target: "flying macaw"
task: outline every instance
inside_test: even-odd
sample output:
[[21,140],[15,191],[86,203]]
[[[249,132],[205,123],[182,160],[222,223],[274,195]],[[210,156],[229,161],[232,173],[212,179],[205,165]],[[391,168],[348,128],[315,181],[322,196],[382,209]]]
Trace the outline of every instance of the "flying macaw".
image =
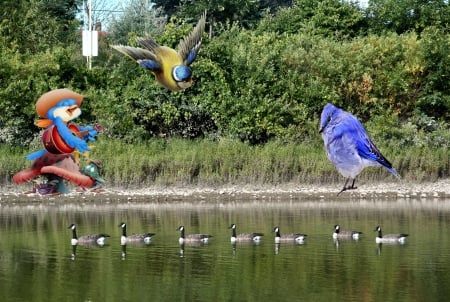
[[143,48],[120,45],[111,46],[118,51],[128,56],[137,62],[141,66],[153,72],[158,83],[172,91],[177,91],[188,88],[192,85],[192,71],[189,65],[195,60],[202,42],[202,35],[205,29],[206,15],[206,10],[195,27],[188,36],[184,37],[180,42],[178,46],[178,51],[168,47],[159,45],[151,36],[137,38],[138,42]]

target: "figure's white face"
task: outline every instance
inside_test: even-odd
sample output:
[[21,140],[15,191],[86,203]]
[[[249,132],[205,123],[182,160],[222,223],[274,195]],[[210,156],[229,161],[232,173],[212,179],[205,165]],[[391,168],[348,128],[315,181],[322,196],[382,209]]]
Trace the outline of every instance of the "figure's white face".
[[73,105],[71,106],[64,106],[56,108],[53,112],[54,117],[59,117],[66,123],[80,116],[81,114],[81,110],[77,105]]

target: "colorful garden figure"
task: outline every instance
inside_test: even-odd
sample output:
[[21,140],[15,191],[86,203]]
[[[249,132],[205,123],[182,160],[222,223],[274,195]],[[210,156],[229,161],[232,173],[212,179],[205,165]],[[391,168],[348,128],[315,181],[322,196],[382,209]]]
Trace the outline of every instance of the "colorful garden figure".
[[[99,187],[104,184],[104,180],[97,174],[94,178],[83,172],[86,167],[80,168],[79,160],[72,154],[75,150],[83,155],[92,150],[88,145],[87,141],[95,141],[95,138],[101,129],[101,127],[86,126],[82,127],[73,123],[73,120],[81,115],[81,107],[83,96],[68,89],[57,89],[46,93],[41,96],[36,103],[36,110],[38,114],[42,119],[38,120],[36,124],[40,127],[46,128],[42,135],[42,142],[45,149],[27,155],[27,159],[33,160],[32,166],[19,172],[13,176],[13,182],[18,184],[30,181],[35,182],[34,191],[44,195],[56,193],[68,193],[69,189],[65,186],[64,182],[68,181],[78,186],[85,188]],[[92,160],[88,160],[87,166],[91,165]]]
[[46,151],[53,154],[62,154],[71,153],[76,150],[82,153],[92,150],[88,146],[87,141],[95,141],[95,136],[99,133],[91,126],[82,127],[70,122],[82,115],[80,107],[82,103],[83,96],[68,89],[57,89],[46,93],[41,96],[36,103],[36,110],[41,119],[36,122],[37,127],[46,128],[42,136],[42,140],[45,150],[38,151],[27,156],[28,159],[33,160],[38,158],[43,155]]

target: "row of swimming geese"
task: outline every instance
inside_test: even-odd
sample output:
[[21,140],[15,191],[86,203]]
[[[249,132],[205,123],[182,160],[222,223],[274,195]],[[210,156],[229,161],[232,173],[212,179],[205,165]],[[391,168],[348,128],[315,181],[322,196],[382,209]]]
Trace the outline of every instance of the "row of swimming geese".
[[[71,224],[68,228],[72,230],[72,234],[71,245],[95,243],[99,245],[104,245],[106,238],[111,236],[104,234],[91,234],[78,237],[75,224]],[[133,234],[127,235],[127,227],[126,223],[122,222],[118,226],[122,228],[121,245],[125,245],[128,243],[138,243],[149,244],[155,233],[149,233]],[[231,243],[242,242],[260,242],[265,234],[257,232],[251,233],[243,233],[237,234],[237,229],[236,224],[231,224],[229,228],[232,230]],[[212,236],[208,234],[186,234],[184,225],[177,228],[180,233],[179,244],[190,243],[207,243]],[[287,242],[298,243],[304,243],[308,235],[299,233],[281,234],[280,229],[277,225],[273,230],[275,234],[275,243]],[[377,226],[374,231],[378,233],[375,239],[375,243],[404,243],[408,234],[398,233],[400,234],[382,234],[381,226]],[[333,239],[347,239],[358,240],[363,232],[351,230],[342,230],[339,225],[335,225],[333,234],[332,235]]]

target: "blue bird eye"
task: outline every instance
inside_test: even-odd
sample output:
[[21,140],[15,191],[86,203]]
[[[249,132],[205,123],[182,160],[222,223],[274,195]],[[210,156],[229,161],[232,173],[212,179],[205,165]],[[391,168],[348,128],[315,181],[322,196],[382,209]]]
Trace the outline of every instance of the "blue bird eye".
[[187,81],[191,78],[192,74],[192,72],[190,68],[186,66],[182,65],[180,65],[174,67],[172,73],[174,80],[178,82]]

